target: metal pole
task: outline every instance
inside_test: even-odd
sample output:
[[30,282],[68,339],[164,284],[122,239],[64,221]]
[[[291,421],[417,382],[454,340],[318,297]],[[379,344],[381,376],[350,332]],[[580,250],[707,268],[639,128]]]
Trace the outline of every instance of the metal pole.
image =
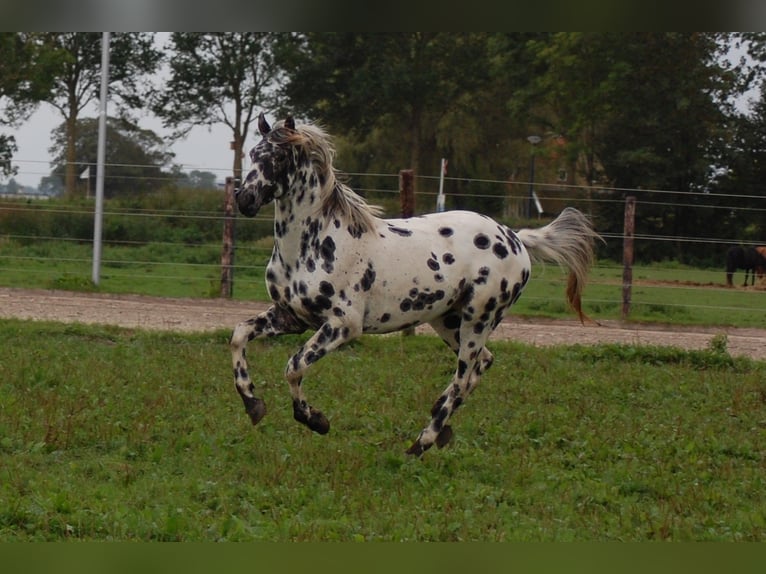
[[535,158],[534,147],[532,150],[530,165],[530,180],[528,196],[526,208],[526,218],[531,219],[533,211],[534,191],[535,169]]
[[535,135],[529,135],[526,140],[531,144],[530,175],[529,189],[525,209],[525,215],[527,219],[531,218],[533,213],[534,193],[535,167],[535,147],[542,141],[542,137]]
[[444,182],[445,175],[446,169],[446,159],[442,157],[440,167],[440,172],[439,189],[437,197],[436,210],[438,212],[443,212],[445,209]]
[[102,53],[99,120],[96,185],[95,196],[94,234],[92,280],[95,285],[99,285],[100,277],[101,251],[103,207],[103,190],[104,182],[106,131],[107,107],[107,97],[109,77],[109,54],[110,32],[104,32],[102,36]]

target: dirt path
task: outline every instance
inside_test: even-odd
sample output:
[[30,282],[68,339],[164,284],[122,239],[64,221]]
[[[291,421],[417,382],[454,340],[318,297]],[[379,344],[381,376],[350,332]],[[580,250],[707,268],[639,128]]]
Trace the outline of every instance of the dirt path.
[[[129,295],[94,294],[59,291],[0,288],[0,318],[14,318],[95,324],[106,324],[132,328],[191,332],[233,328],[238,322],[251,316],[266,307],[263,303],[211,299],[174,299]],[[510,316],[499,326],[492,338],[514,340],[539,346],[576,344],[618,343],[644,345],[673,346],[686,349],[706,349],[715,335],[726,334],[729,352],[734,356],[743,355],[766,361],[766,329],[706,328],[684,328],[655,325],[625,325],[615,321],[608,321],[599,326],[594,325],[582,326],[575,320],[522,319]],[[422,327],[418,332],[427,332],[429,327]]]

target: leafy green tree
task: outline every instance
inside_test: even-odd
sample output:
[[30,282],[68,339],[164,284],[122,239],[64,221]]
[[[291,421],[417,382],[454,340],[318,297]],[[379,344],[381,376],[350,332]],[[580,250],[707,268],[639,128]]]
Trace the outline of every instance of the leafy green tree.
[[[333,131],[368,149],[364,155],[387,157],[390,171],[410,166],[418,172],[434,172],[433,168],[425,169],[426,165],[438,167],[439,147],[437,137],[440,125],[446,126],[470,108],[470,103],[462,96],[487,84],[486,34],[405,32],[401,33],[311,33],[282,38],[279,54],[281,66],[291,70],[284,91],[286,102],[294,113],[315,119],[331,127]],[[370,142],[382,148],[377,155]]]
[[[658,235],[688,236],[706,225],[706,211],[690,209],[699,200],[684,194],[703,190],[709,179],[709,167],[716,152],[711,146],[723,138],[729,115],[731,97],[742,89],[738,67],[726,68],[721,62],[730,38],[724,33],[558,33],[547,42],[532,46],[546,69],[534,87],[541,102],[537,113],[551,128],[567,136],[571,156],[580,159],[581,172],[587,181],[630,191],[639,196],[641,212],[637,232]],[[598,206],[602,230],[620,232],[622,223],[622,204],[604,202]],[[684,258],[690,245],[678,242],[652,246],[653,254],[647,256]],[[635,192],[639,188],[680,192],[660,196],[646,192]],[[610,199],[620,199],[626,194],[618,191]]]
[[[143,194],[157,190],[170,184],[172,177],[162,168],[169,168],[174,155],[167,150],[165,141],[153,131],[140,128],[124,118],[107,118],[107,140],[110,144],[106,147],[104,193],[105,197],[110,197]],[[50,150],[54,157],[55,166],[48,181],[54,181],[64,175],[70,165],[74,167],[76,174],[81,175],[87,168],[90,176],[80,185],[83,195],[92,191],[96,172],[95,167],[97,152],[99,120],[95,118],[85,118],[78,121],[76,127],[77,138],[74,143],[75,156],[73,161],[69,159],[68,146],[68,138],[69,128],[64,122],[54,132],[53,145]]]
[[719,236],[729,238],[733,244],[742,241],[766,241],[766,205],[754,204],[753,196],[766,199],[762,183],[766,180],[766,85],[761,85],[759,98],[754,102],[750,113],[739,115],[733,123],[734,135],[728,143],[720,162],[722,166],[713,182],[712,189],[723,196],[718,201],[728,209],[720,209]]
[[[65,186],[67,194],[74,194],[77,180],[76,149],[78,119],[85,108],[98,101],[101,81],[102,33],[43,33],[37,38],[57,54],[56,63],[51,70],[52,90],[44,100],[56,109],[64,120],[66,149]],[[154,72],[159,64],[161,55],[154,45],[154,33],[119,33],[111,35],[109,69],[109,101],[116,105],[120,113],[127,114],[130,109],[142,106],[150,86],[145,82],[146,75]]]
[[272,111],[275,105],[273,88],[281,75],[273,60],[272,47],[275,37],[273,33],[258,32],[230,33],[178,33],[171,34],[169,52],[170,78],[152,100],[151,108],[163,121],[164,125],[177,130],[175,136],[181,136],[195,126],[222,123],[232,129],[233,173],[238,177],[242,168],[242,151],[250,129],[260,111]]
[[214,173],[207,171],[193,170],[188,173],[178,172],[174,177],[176,186],[181,188],[204,189],[216,189],[216,176]]
[[[46,98],[52,85],[51,69],[57,62],[57,54],[43,42],[39,34],[1,32],[0,37],[0,127],[16,127],[30,115],[37,103]],[[13,135],[0,133],[0,176],[7,176],[16,172],[11,162],[13,155],[17,149]]]

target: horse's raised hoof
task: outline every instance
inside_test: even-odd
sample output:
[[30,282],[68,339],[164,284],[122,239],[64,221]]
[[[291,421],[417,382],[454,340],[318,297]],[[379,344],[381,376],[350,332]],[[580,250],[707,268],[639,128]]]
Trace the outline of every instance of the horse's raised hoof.
[[308,415],[305,409],[298,403],[294,402],[293,407],[295,420],[307,426],[313,431],[321,435],[329,433],[330,425],[328,420],[321,412],[311,407],[308,408]]
[[453,436],[453,431],[451,425],[445,425],[439,433],[436,438],[435,442],[438,448],[440,449],[447,445],[451,440]]
[[267,411],[265,403],[262,399],[247,397],[242,397],[245,404],[245,409],[250,418],[253,425],[256,425],[265,415]]
[[330,424],[327,418],[321,412],[310,408],[310,416],[308,420],[307,425],[311,430],[321,435],[327,434],[330,429]]

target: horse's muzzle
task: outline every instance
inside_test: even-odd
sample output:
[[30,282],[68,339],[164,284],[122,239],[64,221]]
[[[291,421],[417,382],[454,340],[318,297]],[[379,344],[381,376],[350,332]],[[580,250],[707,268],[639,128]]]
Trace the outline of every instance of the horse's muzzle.
[[264,196],[261,190],[257,190],[252,186],[245,187],[241,187],[235,190],[235,198],[240,212],[247,217],[253,217],[257,214],[264,202],[263,200]]

